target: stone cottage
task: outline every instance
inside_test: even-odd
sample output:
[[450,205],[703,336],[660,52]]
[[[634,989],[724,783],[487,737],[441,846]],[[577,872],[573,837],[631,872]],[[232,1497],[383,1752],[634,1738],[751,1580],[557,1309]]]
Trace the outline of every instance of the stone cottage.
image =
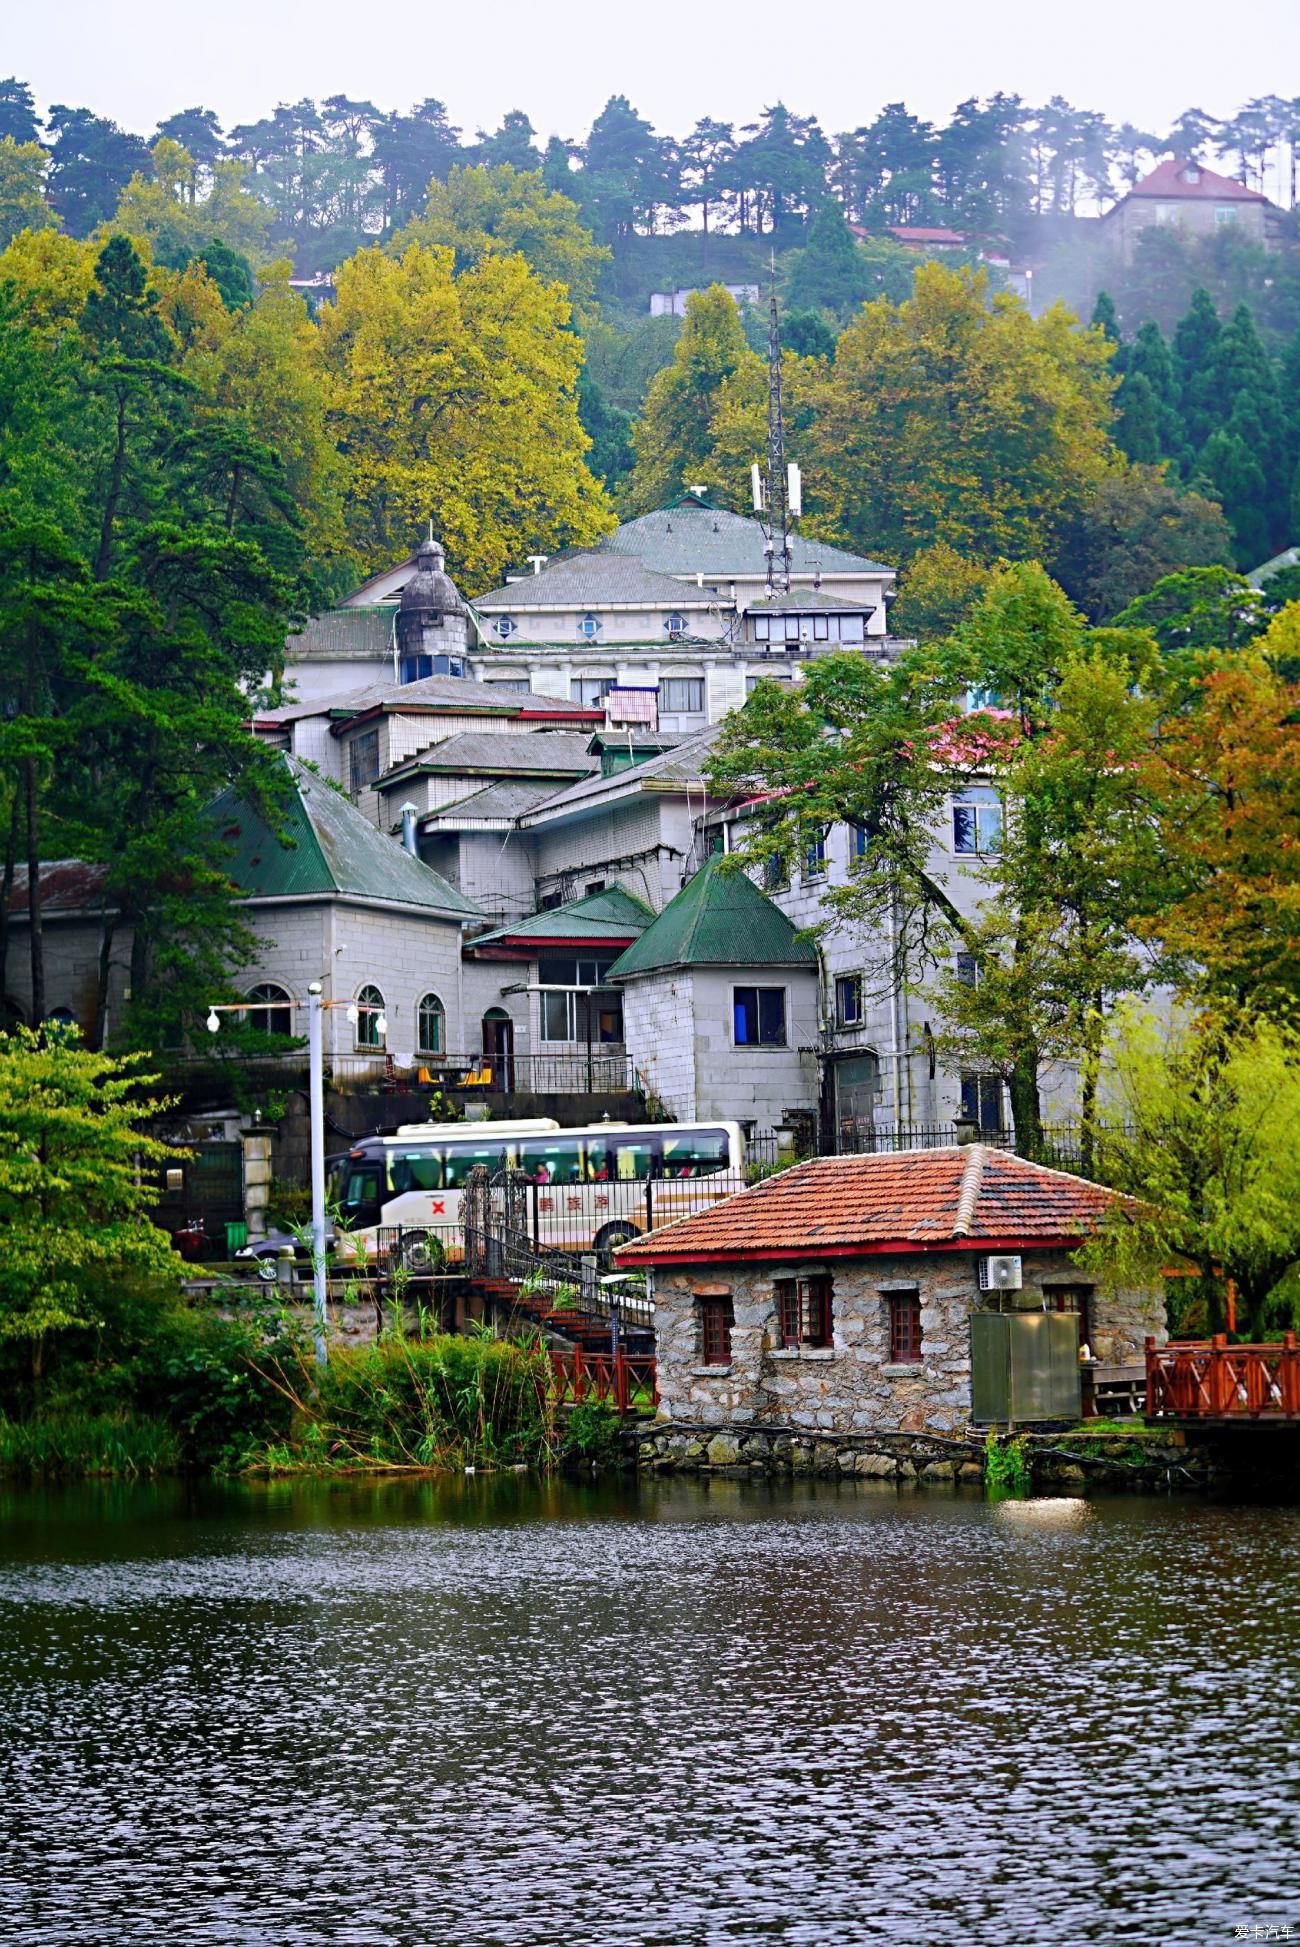
[[[621,1269],[650,1272],[655,1311],[661,1419],[690,1424],[784,1428],[838,1433],[953,1433],[972,1418],[972,1349],[987,1338],[971,1321],[995,1310],[1032,1331],[1047,1313],[1059,1320],[1050,1333],[1076,1369],[1082,1342],[1106,1362],[1138,1359],[1147,1333],[1164,1336],[1160,1295],[1146,1290],[1102,1290],[1076,1266],[1073,1255],[1113,1201],[1115,1192],[981,1143],[937,1149],[837,1157],[806,1163],[624,1247],[616,1257]],[[988,1288],[992,1277],[1007,1277],[1013,1288]]]

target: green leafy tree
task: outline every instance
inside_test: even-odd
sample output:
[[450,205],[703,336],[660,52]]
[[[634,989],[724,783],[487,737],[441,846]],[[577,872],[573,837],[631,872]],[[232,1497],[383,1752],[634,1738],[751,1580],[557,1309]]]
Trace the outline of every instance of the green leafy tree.
[[199,171],[211,171],[225,155],[225,143],[219,119],[213,110],[197,106],[176,113],[159,123],[154,140],[167,139],[187,151]]
[[181,1266],[168,1237],[147,1219],[157,1169],[177,1153],[145,1132],[144,1125],[167,1105],[145,1093],[157,1082],[133,1057],[121,1060],[85,1051],[67,1030],[45,1036],[20,1027],[0,1038],[0,1222],[6,1242],[0,1257],[0,1337],[28,1343],[34,1380],[39,1380],[48,1342],[56,1335],[94,1327],[104,1296],[123,1283],[148,1283],[161,1302],[178,1290]]
[[766,230],[775,234],[804,219],[823,200],[831,149],[815,117],[796,115],[780,100],[764,110],[761,119],[744,130],[749,139],[738,146],[729,173],[739,189],[742,184],[757,235]]
[[1276,1020],[1205,1019],[1169,1027],[1133,1009],[1123,1018],[1110,1053],[1107,1078],[1117,1112],[1104,1144],[1107,1177],[1136,1201],[1114,1207],[1082,1256],[1088,1268],[1124,1283],[1152,1280],[1171,1262],[1199,1273],[1214,1332],[1226,1328],[1226,1279],[1237,1289],[1237,1332],[1249,1341],[1267,1329],[1270,1297],[1300,1259],[1300,1043],[1294,1031]]
[[445,182],[431,182],[424,210],[394,237],[391,248],[399,255],[412,244],[452,249],[458,274],[478,266],[486,256],[518,252],[541,279],[564,286],[580,323],[594,313],[597,280],[611,253],[595,243],[575,202],[548,189],[537,171],[521,172],[508,162],[485,167],[453,166]]
[[541,158],[535,144],[536,133],[527,114],[518,108],[506,112],[498,129],[489,135],[480,130],[475,162],[489,168],[505,165],[520,173],[530,173],[539,170]]
[[1267,617],[1260,595],[1245,578],[1222,565],[1191,567],[1163,577],[1149,591],[1133,600],[1113,618],[1117,627],[1149,631],[1163,653],[1221,648],[1236,649],[1250,641],[1265,625]]
[[[1039,1068],[1066,1050],[1086,1063],[1096,1050],[1091,1018],[1146,975],[1127,931],[1147,810],[1127,755],[1141,744],[1149,706],[1137,682],[1150,641],[1114,634],[1089,637],[1078,614],[1039,567],[998,568],[966,621],[935,650],[910,654],[884,673],[851,654],[819,659],[793,694],[765,684],[723,731],[710,759],[710,787],[721,796],[764,800],[740,857],[757,863],[802,849],[812,835],[841,819],[863,830],[867,846],[850,879],[825,894],[826,927],[850,926],[861,944],[868,981],[881,990],[899,979],[931,984],[950,1012],[954,1048],[1009,1084],[1018,1139],[1032,1153],[1041,1136]],[[973,916],[953,876],[936,860],[934,838],[949,816],[949,798],[974,778],[996,778],[1012,809],[1002,846],[980,861],[988,896]],[[971,688],[996,693],[1004,712],[961,717],[959,699]],[[959,951],[977,979],[944,976]]]
[[749,348],[736,304],[723,286],[716,285],[687,299],[685,318],[670,364],[652,380],[642,413],[631,431],[636,460],[627,495],[628,512],[639,513],[667,503],[689,483],[707,477],[715,449],[715,415],[721,403],[724,383],[744,367],[758,367],[759,361]]
[[624,94],[612,96],[594,120],[584,149],[583,198],[599,241],[616,247],[640,226],[648,226],[663,195],[665,183],[665,145]]
[[1233,535],[1216,500],[1180,487],[1164,467],[1134,465],[1104,477],[1096,492],[1067,530],[1057,564],[1062,583],[1092,620],[1106,623],[1168,576],[1186,568],[1220,564],[1233,559]]
[[875,292],[870,267],[865,263],[837,201],[827,196],[820,205],[810,227],[806,247],[797,254],[786,281],[786,301],[792,306],[814,311],[825,310],[843,318]]
[[44,186],[48,158],[40,143],[17,143],[10,137],[0,138],[0,249],[5,248],[15,236],[24,230],[39,230],[51,226],[55,219],[45,199]]
[[157,261],[181,269],[217,240],[255,266],[264,263],[270,254],[266,238],[273,218],[264,201],[244,189],[246,166],[239,161],[219,161],[212,167],[206,187],[200,190],[194,158],[176,143],[165,137],[156,142],[150,156],[150,173],[135,173],[123,191],[111,224],[113,232],[148,242]]
[[86,109],[57,104],[50,109],[48,125],[53,140],[50,152],[49,192],[54,208],[73,237],[85,237],[111,217],[123,189],[146,160],[145,144],[139,137],[121,130],[117,124]]
[[0,140],[8,140],[21,145],[35,143],[40,135],[40,123],[36,112],[33,91],[28,84],[10,76],[0,81]]
[[967,558],[1053,558],[1063,529],[1118,461],[1108,433],[1114,384],[1108,370],[1110,348],[1101,333],[1077,332],[1068,313],[1056,308],[1034,320],[1012,296],[989,296],[986,276],[927,263],[916,267],[914,295],[900,305],[881,300],[866,306],[840,338],[835,362],[813,389],[810,427],[801,445],[806,505],[817,510],[815,527],[829,538],[902,564],[942,539]]
[[373,130],[373,155],[383,188],[383,228],[389,233],[420,209],[432,180],[445,180],[452,166],[463,158],[458,129],[450,123],[445,105],[435,98],[426,98],[406,115],[390,114]]

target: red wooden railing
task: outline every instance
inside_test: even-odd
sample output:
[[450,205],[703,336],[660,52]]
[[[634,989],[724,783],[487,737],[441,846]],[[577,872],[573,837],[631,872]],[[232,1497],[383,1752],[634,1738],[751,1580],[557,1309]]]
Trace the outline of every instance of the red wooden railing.
[[1146,1341],[1146,1417],[1200,1420],[1300,1420],[1300,1349],[1294,1332],[1287,1332],[1280,1342],[1257,1345],[1229,1345],[1223,1334],[1210,1341],[1174,1342],[1159,1347],[1150,1336]]
[[595,1353],[575,1345],[571,1348],[552,1348],[550,1355],[552,1371],[561,1399],[576,1403],[591,1401],[611,1404],[620,1415],[636,1412],[652,1412],[657,1405],[656,1360],[653,1354]]

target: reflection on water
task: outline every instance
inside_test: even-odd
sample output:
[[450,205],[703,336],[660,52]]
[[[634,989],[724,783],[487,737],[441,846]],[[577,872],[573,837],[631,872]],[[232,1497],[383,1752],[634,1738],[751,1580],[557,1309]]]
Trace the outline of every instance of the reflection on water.
[[864,1943],[1229,1942],[1236,1927],[1300,1922],[1288,1811],[1300,1782],[1297,1713],[1300,1513],[1142,1500],[998,1502],[878,1484],[543,1484],[515,1477],[218,1491],[177,1486],[0,1493],[0,1915],[6,1939],[23,1943],[293,1944],[673,1947],[766,1940],[843,1947]]

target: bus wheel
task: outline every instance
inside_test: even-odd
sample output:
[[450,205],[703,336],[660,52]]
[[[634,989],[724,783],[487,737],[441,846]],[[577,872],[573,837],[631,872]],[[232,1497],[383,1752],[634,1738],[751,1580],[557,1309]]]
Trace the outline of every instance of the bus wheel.
[[594,1241],[596,1253],[602,1265],[608,1266],[612,1264],[614,1251],[637,1238],[641,1234],[635,1226],[627,1223],[612,1223],[599,1230]]
[[413,1276],[431,1276],[441,1270],[445,1260],[445,1254],[441,1242],[427,1231],[413,1230],[403,1233],[399,1245],[397,1261],[402,1270]]

